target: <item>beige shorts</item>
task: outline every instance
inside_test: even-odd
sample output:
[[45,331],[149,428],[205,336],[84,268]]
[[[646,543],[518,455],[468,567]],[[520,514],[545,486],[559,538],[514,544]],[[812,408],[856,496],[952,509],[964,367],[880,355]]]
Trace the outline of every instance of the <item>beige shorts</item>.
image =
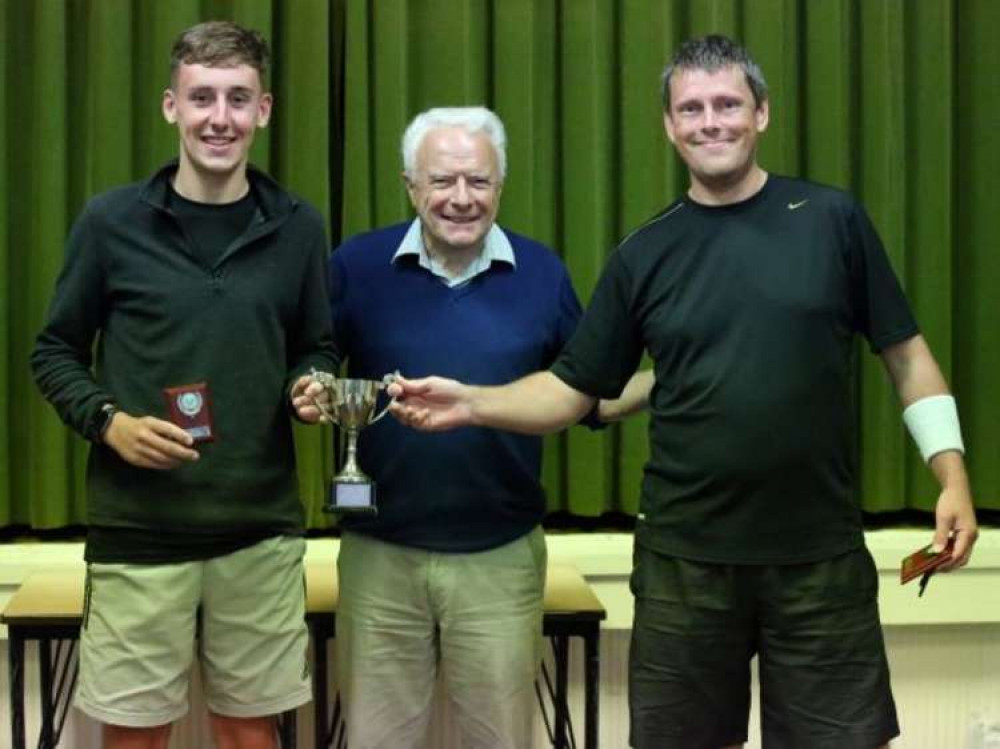
[[306,703],[312,698],[307,656],[308,634],[304,619],[305,601],[303,562],[306,541],[297,537],[277,536],[227,555],[203,561],[168,564],[89,564],[87,580],[87,598],[80,641],[80,677],[74,705],[90,716],[104,723],[145,728],[172,723],[188,712],[189,671],[197,654],[208,710],[219,715],[248,718],[277,714]]

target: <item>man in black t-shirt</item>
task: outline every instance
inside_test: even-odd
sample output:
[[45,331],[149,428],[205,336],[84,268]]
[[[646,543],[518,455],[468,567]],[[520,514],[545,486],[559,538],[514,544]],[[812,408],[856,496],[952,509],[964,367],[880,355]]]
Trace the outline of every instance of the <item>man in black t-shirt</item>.
[[665,131],[690,171],[688,194],[625,239],[611,258],[576,334],[551,370],[496,388],[472,387],[439,378],[399,382],[396,416],[415,427],[434,430],[472,423],[525,432],[548,432],[573,422],[598,398],[616,397],[646,350],[653,357],[656,377],[650,399],[650,460],[645,469],[632,586],[637,599],[630,668],[631,743],[640,749],[728,749],[746,742],[751,658],[760,658],[762,733],[766,749],[877,749],[899,733],[877,607],[877,574],[864,543],[859,509],[852,497],[856,469],[852,448],[851,356],[854,334],[862,334],[881,357],[904,406],[904,420],[941,485],[933,545],[955,540],[950,570],[966,564],[978,534],[954,400],[916,324],[875,231],[862,208],[842,191],[768,174],[756,162],[757,139],[768,125],[767,89],[760,71],[745,50],[723,37],[711,36],[684,44],[663,74]]

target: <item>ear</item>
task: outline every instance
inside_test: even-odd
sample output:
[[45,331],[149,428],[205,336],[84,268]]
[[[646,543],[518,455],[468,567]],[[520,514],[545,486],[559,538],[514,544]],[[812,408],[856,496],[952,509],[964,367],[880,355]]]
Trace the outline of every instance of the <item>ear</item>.
[[758,133],[763,133],[766,129],[769,123],[769,101],[765,99],[755,111],[756,127]]
[[273,103],[273,95],[268,92],[262,94],[258,103],[257,127],[263,128],[268,125],[271,114]]
[[176,104],[176,98],[172,89],[168,88],[163,91],[161,106],[162,113],[166,122],[172,125],[176,123],[177,119]]
[[404,170],[401,174],[411,205],[416,209],[417,208],[416,191],[416,185],[407,174]]
[[665,110],[663,114],[663,123],[666,134],[671,143],[675,143],[674,124],[669,110]]

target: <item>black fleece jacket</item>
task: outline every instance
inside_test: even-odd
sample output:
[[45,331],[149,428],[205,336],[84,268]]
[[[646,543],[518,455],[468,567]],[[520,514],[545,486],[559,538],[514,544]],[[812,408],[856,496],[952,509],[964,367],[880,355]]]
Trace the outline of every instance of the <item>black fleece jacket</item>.
[[247,535],[300,531],[303,521],[296,476],[287,388],[312,367],[333,371],[339,362],[332,341],[325,289],[326,238],[320,214],[256,170],[247,171],[259,210],[245,232],[231,244],[211,267],[203,264],[167,203],[168,185],[177,164],[169,164],[147,181],[115,189],[94,198],[74,225],[46,323],[30,360],[37,384],[65,422],[82,435],[94,441],[102,404],[113,402],[130,415],[167,417],[164,388],[204,381],[208,383],[217,441],[200,445],[201,460],[170,471],[145,470],[125,463],[111,448],[95,442],[88,460],[88,520],[91,525],[168,534]]

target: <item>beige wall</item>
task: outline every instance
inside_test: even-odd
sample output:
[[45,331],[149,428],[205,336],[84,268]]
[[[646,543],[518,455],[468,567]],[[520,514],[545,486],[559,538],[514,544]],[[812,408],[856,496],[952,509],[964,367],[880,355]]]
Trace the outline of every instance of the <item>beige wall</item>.
[[[971,568],[953,576],[935,580],[924,598],[917,599],[915,586],[898,586],[898,560],[926,541],[926,531],[885,531],[869,534],[869,544],[880,570],[882,611],[894,683],[904,734],[894,749],[1000,749],[1000,530],[985,532]],[[626,584],[631,555],[631,538],[623,533],[549,536],[550,557],[555,561],[575,563],[584,573],[608,609],[609,617],[602,638],[601,749],[624,749],[627,745],[626,674],[631,601]],[[79,544],[20,544],[0,547],[0,607],[24,576],[35,570],[80,564]],[[176,728],[173,749],[203,749],[209,745],[200,701],[196,690],[193,714]],[[78,749],[98,749],[98,728],[89,721],[73,715],[60,746]],[[0,748],[10,746],[6,631],[0,633]],[[28,678],[29,746],[37,730],[36,662],[32,647],[29,651]],[[446,710],[442,706],[436,731],[429,741],[428,749],[456,749]],[[576,715],[583,715],[579,649],[573,650],[571,697]],[[336,541],[310,541],[309,558],[334,564]],[[299,747],[311,748],[311,721],[307,710],[299,713]],[[760,749],[755,706],[748,749]],[[544,747],[544,732],[539,720],[535,747]],[[582,724],[578,718],[576,728],[578,743],[582,747]]]

